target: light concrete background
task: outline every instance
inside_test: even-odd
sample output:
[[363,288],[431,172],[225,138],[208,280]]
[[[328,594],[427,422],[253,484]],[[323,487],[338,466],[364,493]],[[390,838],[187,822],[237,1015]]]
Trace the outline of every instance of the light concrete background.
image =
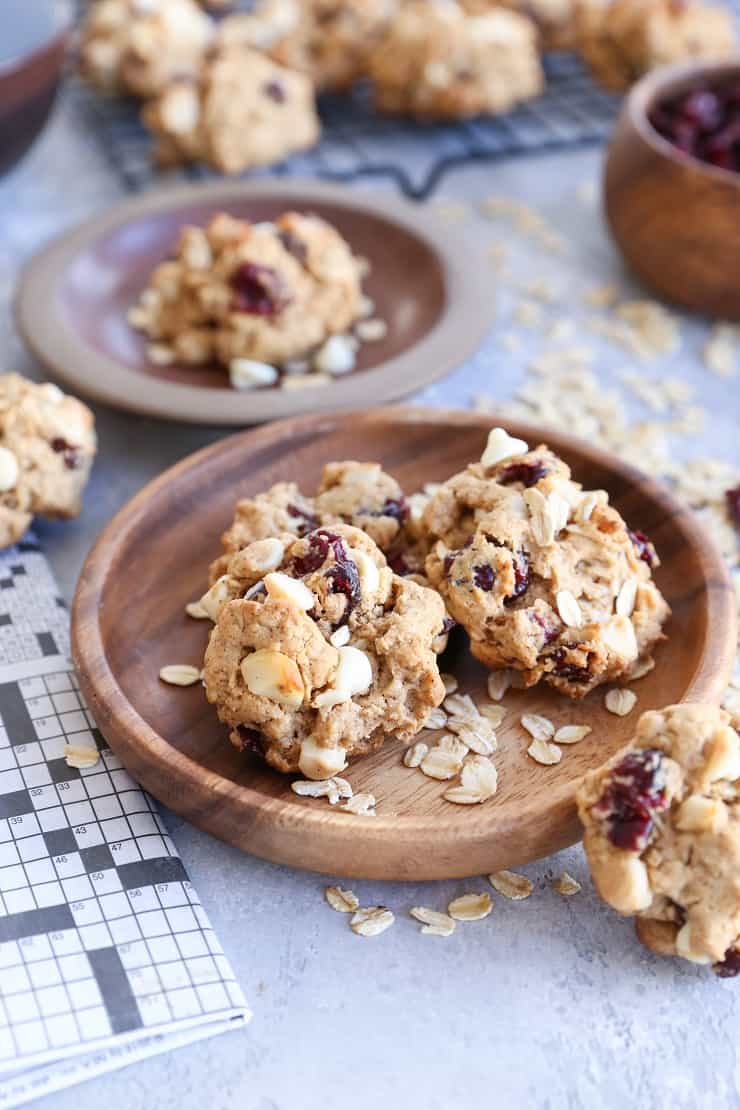
[[[418,885],[352,883],[364,904],[386,903],[398,914],[396,926],[375,940],[358,939],[323,902],[324,877],[296,872],[249,858],[170,816],[174,838],[255,1012],[249,1028],[138,1064],[37,1103],[41,1110],[69,1110],[104,1106],[114,1110],[226,1110],[378,1110],[444,1110],[479,1107],[614,1110],[652,1106],[686,1110],[740,1106],[740,986],[684,964],[653,958],[636,943],[631,926],[597,902],[579,847],[524,869],[537,884],[534,896],[520,904],[496,896],[494,912],[483,922],[460,927],[449,940],[422,936],[405,911],[416,903],[443,908],[450,897],[471,889],[487,889],[486,879]],[[13,333],[8,307],[18,266],[46,238],[114,202],[121,193],[109,169],[69,106],[62,105],[49,131],[25,163],[0,185],[0,337],[3,368],[41,376]],[[472,202],[493,192],[535,204],[572,245],[567,257],[541,256],[526,239],[507,231],[513,268],[523,282],[548,274],[576,304],[583,289],[614,279],[629,288],[595,207],[585,202],[579,185],[597,179],[601,154],[593,150],[464,168],[446,179],[437,200]],[[164,468],[225,432],[168,424],[97,408],[101,453],[79,522],[39,525],[37,532],[69,599],[82,561],[100,528],[135,491]],[[537,333],[522,331],[522,351],[513,355],[499,341],[518,295],[500,289],[494,270],[481,276],[499,299],[501,324],[481,353],[420,398],[429,404],[465,406],[478,391],[508,399],[522,379],[528,355],[543,346]],[[675,448],[738,460],[738,385],[709,376],[696,355],[706,331],[700,322],[690,322],[681,353],[666,361],[672,373],[694,382],[710,415],[705,436]],[[569,901],[551,892],[547,880],[565,867],[583,883],[584,891]],[[625,353],[604,348],[598,366],[606,383],[630,362]],[[500,231],[471,213],[461,221],[494,240]],[[644,373],[657,376],[663,367],[652,363]]]

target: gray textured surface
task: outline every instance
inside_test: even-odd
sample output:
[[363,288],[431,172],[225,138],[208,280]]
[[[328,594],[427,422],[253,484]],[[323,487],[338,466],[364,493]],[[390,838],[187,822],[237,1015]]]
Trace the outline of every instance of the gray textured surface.
[[[246,1110],[368,1110],[382,1106],[432,1110],[479,1106],[622,1109],[635,1106],[734,1107],[740,1105],[740,999],[738,982],[714,980],[699,969],[651,957],[635,943],[631,926],[596,902],[579,848],[526,869],[538,886],[532,898],[518,905],[497,897],[494,912],[485,922],[461,926],[451,939],[423,937],[404,911],[418,903],[442,907],[456,892],[485,888],[485,881],[413,885],[353,883],[364,904],[385,903],[397,911],[397,925],[378,939],[358,939],[322,901],[323,879],[253,860],[172,818],[174,836],[256,1013],[249,1029],[151,1060],[42,1101],[42,1110],[103,1106],[116,1110],[227,1108]],[[0,184],[0,282],[2,367],[38,374],[14,337],[6,312],[18,263],[50,235],[114,201],[119,192],[96,151],[63,108],[38,148],[13,176]],[[598,152],[468,168],[446,180],[445,198],[472,200],[493,191],[535,203],[574,245],[568,259],[540,258],[519,239],[515,267],[523,279],[538,277],[544,269],[569,292],[623,276],[595,211],[577,200],[576,184],[598,173]],[[106,520],[131,494],[164,467],[224,433],[160,423],[100,409],[98,416],[102,449],[81,521],[39,527],[42,541],[69,598],[84,554]],[[671,371],[695,382],[711,415],[705,439],[680,447],[737,459],[738,387],[709,376],[696,359],[702,325],[689,324],[682,353],[671,360]],[[464,405],[480,390],[505,399],[519,382],[534,335],[526,334],[524,351],[514,357],[495,344],[423,396],[428,403]],[[583,893],[568,901],[550,891],[546,876],[565,867],[584,883]],[[600,363],[606,381],[630,362],[623,353],[610,349]],[[502,319],[511,311],[509,295],[501,295]],[[482,232],[495,238],[493,224],[481,224]]]

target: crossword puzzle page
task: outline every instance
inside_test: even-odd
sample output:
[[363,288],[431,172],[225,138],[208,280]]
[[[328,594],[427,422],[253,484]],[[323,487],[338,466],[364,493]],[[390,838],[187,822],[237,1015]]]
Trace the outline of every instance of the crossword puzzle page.
[[[84,1054],[91,1053],[94,1072],[105,1070],[107,1045],[110,1066],[243,1022],[249,1015],[240,989],[153,801],[136,785],[98,731],[81,694],[68,655],[68,615],[47,564],[33,538],[0,555],[0,1108],[84,1077]],[[83,771],[69,766],[64,756],[67,745],[96,747],[100,760]],[[4,1076],[17,1077],[15,1100]]]

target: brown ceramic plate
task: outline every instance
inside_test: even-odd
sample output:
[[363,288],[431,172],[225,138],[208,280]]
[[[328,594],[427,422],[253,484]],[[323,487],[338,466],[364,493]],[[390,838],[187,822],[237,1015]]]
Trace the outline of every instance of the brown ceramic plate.
[[[397,198],[370,194],[315,182],[269,181],[179,187],[127,202],[56,240],[32,259],[23,274],[16,301],[17,326],[35,356],[68,386],[92,398],[126,409],[175,420],[234,425],[264,421],[303,412],[362,406],[401,397],[444,375],[470,355],[481,342],[493,320],[492,285],[480,279],[483,265],[474,242],[462,244],[459,231],[452,232],[423,210]],[[145,339],[128,325],[125,314],[143,289],[154,266],[170,252],[180,227],[187,222],[202,223],[219,210],[254,220],[268,220],[289,209],[318,213],[334,224],[358,254],[368,257],[373,267],[363,286],[389,330],[385,340],[361,345],[357,370],[326,387],[287,392],[276,387],[242,394],[230,388],[226,371],[213,367],[155,367],[147,360]]]
[[[507,716],[499,732],[499,792],[480,807],[458,807],[441,799],[445,786],[401,765],[402,744],[390,739],[383,750],[350,766],[346,773],[356,790],[370,790],[378,800],[378,817],[368,820],[338,812],[325,802],[299,798],[290,790],[289,779],[233,749],[199,686],[185,689],[164,686],[157,677],[160,666],[178,661],[200,665],[210,625],[185,617],[184,605],[201,594],[207,569],[237,497],[261,491],[277,480],[295,479],[311,490],[325,461],[347,458],[381,461],[409,491],[450,475],[481,454],[492,419],[471,413],[400,407],[359,414],[327,414],[291,420],[229,438],[182,461],[145,488],[110,523],[91,552],[81,576],[72,616],[74,656],[83,689],[101,730],[133,775],[161,801],[199,826],[253,854],[290,865],[342,875],[395,879],[425,879],[473,875],[524,863],[574,842],[579,835],[574,803],[575,787],[585,771],[599,765],[629,739],[641,711],[685,700],[719,700],[735,656],[734,598],[725,566],[690,513],[662,488],[626,465],[578,441],[550,433],[547,438],[587,487],[606,489],[632,526],[649,532],[664,562],[656,576],[673,609],[668,641],[657,650],[655,670],[635,685],[639,705],[628,718],[605,712],[603,688],[577,704],[546,688],[506,695]],[[517,722],[522,711],[544,713],[556,723],[590,723],[594,733],[576,747],[564,748],[561,765],[540,766],[525,755],[529,740]],[[487,674],[469,655],[459,629],[441,665],[458,676],[461,690],[482,698]],[[526,425],[508,424],[511,432],[536,445],[544,433]]]

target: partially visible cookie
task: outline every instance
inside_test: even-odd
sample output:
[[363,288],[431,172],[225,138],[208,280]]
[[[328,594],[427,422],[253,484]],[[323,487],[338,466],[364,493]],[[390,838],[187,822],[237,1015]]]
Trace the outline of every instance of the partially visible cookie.
[[319,780],[342,772],[348,759],[377,749],[391,733],[408,740],[422,728],[430,711],[441,703],[446,692],[439,676],[433,642],[444,625],[444,609],[438,594],[392,574],[381,551],[365,533],[341,523],[330,529],[318,529],[301,538],[261,539],[233,556],[224,575],[202,601],[216,621],[205,656],[204,681],[207,696],[231,731],[230,737],[236,748],[259,751],[274,768]]
[[669,609],[652,578],[652,568],[659,565],[654,549],[645,536],[630,531],[603,491],[586,491],[571,479],[569,467],[543,445],[530,452],[525,442],[511,438],[501,429],[493,429],[483,459],[448,480],[433,494],[421,521],[430,549],[425,568],[431,584],[441,593],[451,616],[469,632],[472,653],[491,669],[515,668],[526,687],[543,680],[573,698],[581,698],[601,683],[627,678],[660,639]]
[[623,915],[637,915],[637,933],[642,942],[658,954],[677,955],[698,964],[713,964],[717,974],[729,977],[740,973],[740,737],[730,725],[728,715],[714,706],[683,704],[642,715],[632,744],[601,768],[587,775],[577,795],[578,809],[584,828],[584,845],[595,884],[602,898]]
[[51,383],[39,384],[31,382],[15,374],[0,375],[0,548],[18,541],[36,514],[49,517],[71,517],[80,514],[82,492],[87,482],[96,448],[93,416],[89,409],[75,398],[66,395]]
[[577,17],[577,47],[596,79],[609,88],[620,90],[627,88],[644,74],[659,66],[696,58],[720,58],[728,56],[735,50],[737,41],[731,13],[724,8],[694,0],[597,0],[580,0]]
[[155,135],[155,157],[163,166],[202,160],[221,172],[230,174],[281,161],[290,154],[313,146],[319,137],[320,125],[316,111],[313,85],[308,77],[279,65],[260,52],[241,46],[225,46],[209,52],[195,79],[174,78],[144,110],[143,120]]
[[307,74],[319,89],[343,90],[367,72],[370,52],[397,12],[400,0],[301,0],[266,0],[249,13],[235,15],[224,21],[220,33],[222,41],[243,43],[268,50],[276,61]]
[[222,214],[213,218],[206,228],[184,227],[172,258],[156,267],[138,305],[129,314],[130,322],[173,353],[173,359],[188,364],[219,362],[228,368],[234,360],[247,359],[277,365],[307,354],[332,334],[345,330],[361,315],[361,264],[340,234],[322,218],[289,212],[270,223],[254,224]]
[[533,20],[540,34],[542,47],[547,50],[568,50],[573,48],[576,36],[576,10],[579,0],[460,0],[462,7],[472,14],[483,14],[497,7],[509,8]]
[[82,28],[79,58],[82,75],[102,91],[110,93],[125,92],[144,98],[159,94],[173,78],[195,76],[213,36],[213,24],[193,0],[98,0],[89,9]]
[[482,16],[470,16],[455,4],[438,0],[409,0],[390,24],[371,55],[369,69],[375,84],[376,105],[380,111],[417,117],[460,118],[505,112],[518,103],[538,95],[543,87],[543,75],[538,53],[536,28],[531,21],[511,11],[498,8]]

